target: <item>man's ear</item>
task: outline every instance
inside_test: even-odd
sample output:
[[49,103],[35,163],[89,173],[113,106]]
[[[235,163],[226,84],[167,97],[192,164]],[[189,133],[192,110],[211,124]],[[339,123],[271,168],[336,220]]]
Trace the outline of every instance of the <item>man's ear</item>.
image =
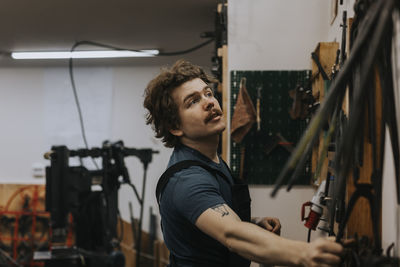
[[179,129],[170,129],[169,132],[173,135],[179,137],[183,135],[183,131]]

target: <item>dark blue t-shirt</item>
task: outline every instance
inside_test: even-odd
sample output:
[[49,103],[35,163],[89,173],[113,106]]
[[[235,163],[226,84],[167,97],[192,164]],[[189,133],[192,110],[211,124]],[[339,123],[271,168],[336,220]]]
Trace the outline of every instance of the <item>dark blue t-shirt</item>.
[[170,179],[161,195],[160,202],[160,209],[164,240],[168,248],[173,255],[177,266],[225,266],[227,258],[228,249],[216,240],[200,231],[195,225],[197,219],[204,211],[218,204],[226,204],[232,207],[231,185],[233,181],[228,169],[221,159],[219,164],[214,162],[199,152],[186,146],[180,145],[174,149],[169,162],[168,167],[178,162],[185,160],[197,160],[202,162],[217,170],[222,171],[229,178],[229,183],[222,177],[216,176],[204,169],[198,166],[193,166],[175,173]]

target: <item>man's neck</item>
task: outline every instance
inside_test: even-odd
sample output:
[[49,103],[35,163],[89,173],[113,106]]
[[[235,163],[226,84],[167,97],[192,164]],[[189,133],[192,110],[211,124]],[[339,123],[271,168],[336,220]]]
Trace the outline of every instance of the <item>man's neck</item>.
[[198,151],[213,161],[217,163],[219,163],[219,159],[217,154],[217,150],[219,142],[219,137],[215,138],[211,139],[213,140],[208,139],[206,140],[191,140],[183,138],[181,140],[182,144],[183,144]]

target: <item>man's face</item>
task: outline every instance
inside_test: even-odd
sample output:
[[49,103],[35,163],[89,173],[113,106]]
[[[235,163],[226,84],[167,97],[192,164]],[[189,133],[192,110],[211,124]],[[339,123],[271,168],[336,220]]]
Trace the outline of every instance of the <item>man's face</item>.
[[204,81],[199,78],[194,79],[189,81],[174,89],[172,96],[179,109],[179,116],[182,124],[177,129],[171,130],[171,133],[177,136],[182,137],[182,141],[188,139],[192,141],[201,140],[205,138],[217,135],[218,136],[226,127],[223,117],[222,111],[218,102],[215,98],[212,90]]

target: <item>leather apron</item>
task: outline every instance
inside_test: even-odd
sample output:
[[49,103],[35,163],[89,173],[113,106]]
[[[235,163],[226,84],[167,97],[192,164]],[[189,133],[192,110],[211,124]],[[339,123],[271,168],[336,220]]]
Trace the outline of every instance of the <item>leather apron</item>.
[[[231,185],[232,201],[232,210],[240,217],[242,221],[250,222],[251,218],[250,202],[251,201],[247,184],[242,180],[233,178],[235,183]],[[208,171],[217,178],[217,174],[224,178],[230,185],[231,183],[224,173],[218,170],[212,168],[206,164],[200,161],[194,160],[184,160],[173,165],[168,168],[162,175],[159,179],[157,184],[156,191],[156,196],[158,204],[160,204],[160,197],[162,193],[170,178],[177,172],[183,169],[188,168],[192,166],[200,166]],[[246,267],[250,266],[250,261],[233,252],[229,251],[226,256],[227,258],[227,266],[232,267]],[[171,253],[169,266],[174,267],[176,266],[175,259],[174,255]],[[220,179],[217,179],[219,183],[221,183]],[[228,171],[229,169],[228,165],[227,167]],[[225,165],[227,164],[223,162]]]

